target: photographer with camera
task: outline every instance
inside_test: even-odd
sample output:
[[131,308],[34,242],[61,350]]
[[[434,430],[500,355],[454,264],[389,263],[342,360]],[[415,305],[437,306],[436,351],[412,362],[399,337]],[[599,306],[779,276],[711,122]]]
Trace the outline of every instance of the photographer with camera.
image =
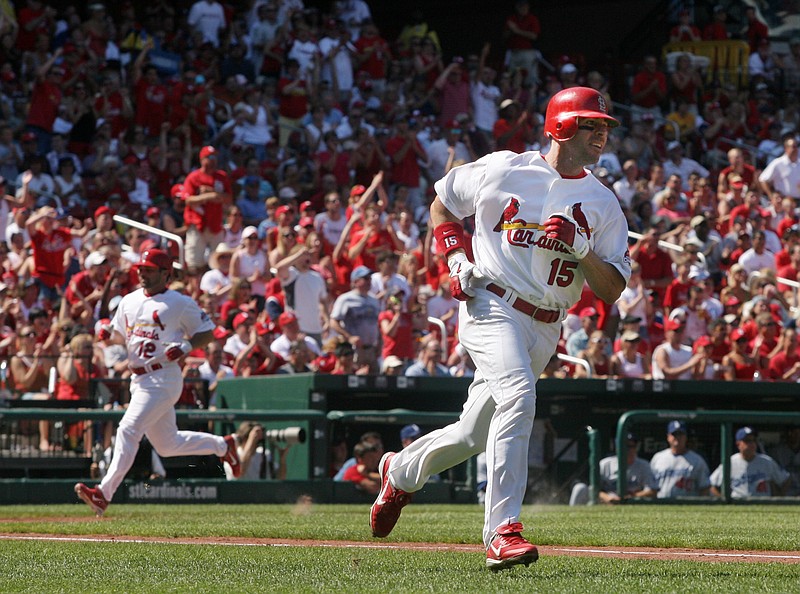
[[[238,480],[257,480],[266,479],[285,480],[287,472],[286,458],[289,450],[294,443],[305,443],[305,432],[302,428],[292,427],[274,430],[265,430],[261,424],[250,421],[245,421],[240,424],[235,436],[242,471]],[[237,480],[229,465],[225,462],[224,467],[227,480]],[[273,455],[273,451],[266,447],[267,442],[271,444],[277,452],[277,461]]]

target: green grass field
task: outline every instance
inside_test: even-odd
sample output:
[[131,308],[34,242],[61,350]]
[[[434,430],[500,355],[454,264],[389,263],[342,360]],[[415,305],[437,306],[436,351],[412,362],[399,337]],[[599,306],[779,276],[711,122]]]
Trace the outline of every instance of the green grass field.
[[[545,556],[529,568],[518,567],[495,575],[484,568],[482,553],[287,546],[230,546],[189,544],[28,541],[0,540],[0,592],[61,592],[593,592],[800,592],[800,566],[771,563],[722,563]],[[345,540],[383,542],[369,536],[366,505],[321,505],[301,510],[289,505],[193,506],[153,505],[114,505],[103,520],[96,520],[83,504],[49,506],[9,506],[0,508],[0,532],[21,534],[150,536],[172,538],[199,537],[232,537]],[[601,545],[674,547],[749,550],[800,551],[800,506],[658,506],[569,508],[561,506],[526,507],[522,518],[528,538],[541,545]],[[440,506],[410,505],[387,542],[479,543],[483,512],[479,506]]]

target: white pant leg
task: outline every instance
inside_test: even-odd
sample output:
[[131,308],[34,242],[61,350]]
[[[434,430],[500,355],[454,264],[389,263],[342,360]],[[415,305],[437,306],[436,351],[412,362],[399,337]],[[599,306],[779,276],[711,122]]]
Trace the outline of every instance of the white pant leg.
[[443,428],[424,435],[405,448],[393,458],[389,474],[391,483],[396,487],[408,492],[414,492],[422,488],[432,474],[437,474],[462,462],[484,450],[489,427],[495,404],[478,369],[469,388],[469,394],[458,421]]
[[495,403],[486,444],[487,478],[484,541],[487,545],[495,529],[502,524],[518,521],[527,484],[527,471],[528,449],[535,414],[536,396],[536,381],[555,350],[560,328],[560,324],[546,324],[538,322],[511,307],[506,301],[483,289],[478,289],[475,297],[462,307],[459,324],[461,343],[465,346],[482,375]]
[[211,455],[224,456],[227,451],[227,445],[223,437],[204,432],[184,431],[179,431],[177,427],[176,416],[174,405],[169,410],[152,424],[145,434],[155,450],[160,457],[203,455]]
[[[132,466],[142,438],[146,433],[158,453],[163,454],[159,451],[158,443],[168,443],[171,435],[177,433],[174,405],[180,397],[182,381],[180,370],[176,367],[160,370],[133,380],[131,384],[131,400],[117,431],[113,456],[107,472],[99,487],[107,501],[111,501],[114,494]],[[224,438],[208,435],[215,440],[215,449],[204,452],[225,455]]]

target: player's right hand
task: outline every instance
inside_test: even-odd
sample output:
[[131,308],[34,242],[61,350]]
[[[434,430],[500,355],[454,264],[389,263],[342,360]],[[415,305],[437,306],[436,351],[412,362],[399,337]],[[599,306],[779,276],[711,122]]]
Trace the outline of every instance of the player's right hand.
[[452,296],[456,299],[462,301],[466,301],[470,298],[475,296],[475,292],[470,286],[471,281],[476,275],[475,265],[468,260],[464,252],[455,252],[448,260],[448,264],[450,272],[450,288]]
[[577,259],[582,260],[587,254],[590,248],[588,241],[578,232],[578,226],[575,220],[569,215],[560,213],[556,213],[551,215],[544,223],[545,231],[548,238],[559,240]]

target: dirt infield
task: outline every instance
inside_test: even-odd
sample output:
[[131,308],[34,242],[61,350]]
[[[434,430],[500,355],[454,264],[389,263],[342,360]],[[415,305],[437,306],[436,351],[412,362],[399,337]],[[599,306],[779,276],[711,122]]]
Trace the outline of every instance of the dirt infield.
[[[241,546],[288,547],[293,546],[362,549],[390,549],[441,552],[483,552],[482,546],[474,544],[425,543],[368,541],[299,540],[266,538],[261,539],[230,537],[175,538],[99,535],[65,535],[0,533],[0,541],[83,542],[187,544],[196,544],[226,546]],[[740,562],[800,564],[800,551],[753,551],[657,548],[641,547],[589,547],[583,546],[539,545],[540,556],[571,556],[637,559],[682,560],[705,562]],[[60,519],[68,521],[69,517]]]

